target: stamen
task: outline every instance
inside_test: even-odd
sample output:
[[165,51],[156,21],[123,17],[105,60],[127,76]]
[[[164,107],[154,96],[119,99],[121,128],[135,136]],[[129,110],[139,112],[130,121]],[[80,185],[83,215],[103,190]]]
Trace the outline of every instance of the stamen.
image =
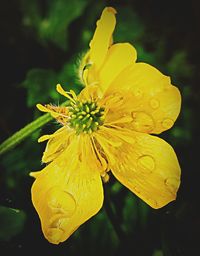
[[[56,89],[59,93],[67,98],[74,103],[76,103],[75,99],[74,98],[74,97],[72,97],[68,94],[70,93],[68,93],[64,90],[60,84],[57,84]],[[75,95],[74,91],[73,94],[70,90],[70,92],[72,95],[73,96]],[[77,97],[76,95],[75,98]]]
[[77,100],[75,105],[70,107],[70,114],[69,125],[70,127],[75,129],[78,135],[82,132],[90,134],[95,131],[102,125],[104,120],[102,117],[104,113],[104,109],[103,108],[99,108],[96,102],[86,101],[88,102],[81,102]]
[[36,106],[40,111],[45,112],[50,112],[50,110],[41,104],[37,104]]
[[77,100],[77,96],[73,90],[70,90],[70,92],[74,99]]
[[86,112],[89,113],[90,111],[89,107],[86,105]]

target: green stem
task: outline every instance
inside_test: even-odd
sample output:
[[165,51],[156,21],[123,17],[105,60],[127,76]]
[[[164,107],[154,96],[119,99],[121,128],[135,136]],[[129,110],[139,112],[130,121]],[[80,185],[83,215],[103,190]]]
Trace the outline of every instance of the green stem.
[[[53,119],[51,115],[48,113],[47,113],[30,123],[7,139],[2,143],[0,145],[0,155],[10,150],[16,146],[27,137],[36,130],[41,127],[48,122]],[[67,106],[69,103],[69,101],[67,101],[63,103],[62,102],[61,106]]]
[[17,145],[32,133],[36,130],[41,127],[52,119],[51,115],[48,113],[44,115],[43,115],[27,125],[23,128],[15,133],[10,137],[0,144],[0,155],[10,150]]

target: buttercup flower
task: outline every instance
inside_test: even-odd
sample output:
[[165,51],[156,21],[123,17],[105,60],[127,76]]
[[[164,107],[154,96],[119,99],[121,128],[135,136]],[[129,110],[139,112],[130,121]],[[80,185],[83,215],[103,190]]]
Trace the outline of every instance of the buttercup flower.
[[99,211],[103,203],[103,191],[102,180],[108,181],[110,170],[115,178],[150,206],[157,209],[164,206],[175,199],[180,183],[180,167],[175,153],[171,146],[163,140],[153,134],[158,134],[172,127],[180,111],[181,99],[179,90],[171,84],[170,78],[148,64],[136,62],[137,54],[135,49],[130,43],[112,43],[112,35],[116,22],[115,16],[116,10],[108,6],[103,11],[90,44],[90,48],[80,64],[80,75],[85,87],[78,96],[73,91],[67,92],[58,83],[57,91],[69,100],[68,106],[64,107],[37,104],[39,110],[49,113],[63,126],[52,135],[43,135],[38,142],[49,140],[41,160],[48,165],[40,172],[32,172],[31,175],[36,178],[32,187],[32,201],[39,215],[44,235],[49,242],[57,244],[66,240],[76,229]]

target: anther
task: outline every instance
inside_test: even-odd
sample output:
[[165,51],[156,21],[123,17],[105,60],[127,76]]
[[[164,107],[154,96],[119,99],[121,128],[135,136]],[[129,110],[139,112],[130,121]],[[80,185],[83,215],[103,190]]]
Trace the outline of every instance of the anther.
[[90,111],[89,107],[86,105],[85,108],[87,113],[91,112]]
[[90,134],[95,131],[99,128],[99,126],[103,124],[103,120],[102,116],[104,113],[104,109],[98,107],[96,102],[86,101],[88,102],[84,101],[80,102],[77,100],[75,105],[70,109],[71,114],[70,115],[71,119],[69,121],[69,125],[76,130],[77,134],[79,134],[82,132]]

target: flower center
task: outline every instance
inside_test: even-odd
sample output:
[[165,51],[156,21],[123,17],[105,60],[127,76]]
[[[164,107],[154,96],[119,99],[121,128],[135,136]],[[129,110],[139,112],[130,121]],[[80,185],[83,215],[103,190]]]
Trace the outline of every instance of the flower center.
[[98,106],[96,102],[92,102],[88,101],[89,102],[83,102],[78,101],[74,102],[71,102],[70,113],[70,118],[69,123],[70,127],[75,129],[77,133],[78,134],[82,133],[82,132],[91,134],[92,132],[97,130],[103,123],[104,117],[103,118],[104,110],[105,109],[98,107]]

